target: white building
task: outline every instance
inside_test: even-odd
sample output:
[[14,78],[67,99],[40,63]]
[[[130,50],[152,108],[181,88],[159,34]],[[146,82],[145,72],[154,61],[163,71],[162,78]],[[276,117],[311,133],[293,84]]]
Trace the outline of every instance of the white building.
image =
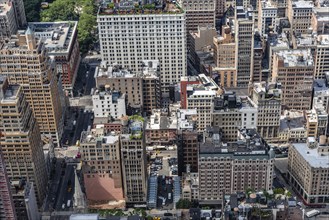
[[270,26],[275,27],[276,27],[277,13],[278,9],[276,5],[272,4],[272,1],[268,0],[261,0],[260,5],[259,3],[258,22],[258,26],[260,33],[262,33],[264,35],[268,33],[268,29]]
[[[314,80],[313,89],[313,106],[318,105],[322,105],[324,109],[328,114],[329,112],[329,90],[328,85],[326,82],[326,80],[320,79],[316,79],[318,80]],[[328,74],[329,76],[329,73]]]
[[121,94],[120,92],[108,90],[106,88],[105,91],[98,91],[97,89],[92,97],[94,113],[95,117],[112,117],[115,119],[121,117],[122,115],[126,115],[125,96],[125,94]]
[[[116,9],[111,9],[106,5],[100,8],[97,16],[102,60],[107,61],[111,64],[115,63],[120,64],[136,73],[142,70],[142,60],[159,60],[160,64],[162,92],[169,96],[169,86],[174,83],[179,82],[181,77],[186,75],[186,34],[185,13],[176,4],[167,2],[163,8],[162,4],[153,6],[156,10],[146,9],[142,4],[137,10],[133,2],[121,1],[120,4],[116,4]],[[120,15],[116,10],[120,8]]]

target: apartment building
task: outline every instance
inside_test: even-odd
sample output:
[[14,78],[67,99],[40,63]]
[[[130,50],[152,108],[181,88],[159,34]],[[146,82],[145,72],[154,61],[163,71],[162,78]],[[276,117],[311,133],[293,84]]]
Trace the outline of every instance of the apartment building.
[[215,27],[215,18],[216,0],[204,0],[206,1],[198,0],[178,0],[178,3],[186,13],[186,30],[188,34],[190,31],[194,32],[198,30],[198,27],[206,26]]
[[59,22],[29,22],[28,24],[29,28],[33,31],[36,37],[44,39],[45,45],[48,51],[48,56],[53,57],[56,67],[57,74],[61,75],[62,84],[63,88],[66,92],[66,95],[73,95],[72,92],[76,79],[80,61],[80,56],[79,45],[77,37],[77,29],[78,21],[61,21]]
[[107,133],[103,125],[98,125],[94,128],[89,131],[85,131],[81,134],[80,145],[81,159],[90,167],[89,172],[93,174],[96,179],[101,177],[101,175],[105,175],[112,179],[114,184],[113,186],[108,186],[117,189],[123,190],[122,177],[120,154],[120,137],[115,132]]
[[285,110],[280,117],[280,126],[278,134],[278,140],[282,142],[296,142],[305,141],[307,136],[306,122],[305,119],[304,112],[302,111],[289,111]]
[[253,17],[250,11],[245,11],[243,6],[236,6],[235,31],[235,41],[236,43],[235,56],[237,72],[237,86],[247,88],[249,84],[253,77],[252,75],[253,71],[254,43],[254,20],[251,18]]
[[312,19],[312,26],[313,30],[317,32],[317,34],[329,34],[329,17],[326,3],[324,0],[321,5],[321,1],[320,1],[316,3],[320,3],[319,7],[315,7],[313,8]]
[[0,67],[0,75],[4,75],[8,76],[9,83],[21,85],[27,101],[33,110],[34,116],[38,122],[41,134],[50,135],[53,139],[55,144],[57,144],[61,138],[63,130],[63,120],[62,107],[59,93],[58,82],[56,77],[51,67],[45,43],[40,39],[36,38],[30,28],[25,31],[21,31],[17,36],[13,36],[9,42],[0,44],[0,63],[2,64]]
[[248,188],[254,189],[255,191],[262,190],[269,190],[272,186],[274,167],[274,154],[266,143],[258,134],[254,129],[239,129],[239,140],[232,142],[223,142],[222,137],[221,130],[217,127],[208,127],[204,135],[203,143],[200,143],[198,164],[199,168],[199,204],[214,204],[214,202],[221,204],[225,195],[234,193],[243,192]]
[[128,132],[121,134],[120,140],[121,148],[121,155],[122,177],[123,181],[124,195],[126,202],[126,206],[130,207],[135,206],[141,205],[145,205],[147,201],[147,165],[145,143],[144,137],[143,120],[138,116],[133,116],[130,120],[128,126]]
[[253,67],[252,82],[256,82],[267,81],[268,79],[268,74],[264,74],[263,69],[263,62],[265,48],[264,46],[264,42],[261,36],[257,31],[254,36],[254,48],[253,55],[254,53]]
[[1,132],[0,143],[7,172],[10,181],[23,181],[34,182],[36,190],[36,197],[38,201],[40,207],[46,195],[47,185],[47,175],[44,155],[42,147],[42,142],[39,127],[27,100],[26,101],[22,86],[9,84],[6,77],[1,76],[0,93],[0,120],[1,122],[0,126]]
[[[135,9],[135,5],[138,1],[134,2],[128,1],[122,1],[116,4],[116,10],[112,9],[107,6],[101,7],[98,13],[97,18],[102,59],[110,64],[120,64],[134,72],[138,72],[142,70],[142,60],[158,60],[160,64],[160,69],[161,73],[160,78],[162,95],[169,98],[169,86],[180,81],[181,77],[186,75],[186,52],[186,35],[185,12],[179,8],[176,4],[164,1],[164,5],[155,5],[155,10],[146,9],[142,4],[139,9]],[[120,15],[115,11],[120,9]]]
[[159,109],[161,106],[161,91],[160,74],[161,76],[160,69],[160,65],[159,61],[155,60],[146,60],[141,62],[145,63],[144,64],[143,71],[143,113],[147,115],[150,115],[154,109]]
[[263,82],[259,83],[254,83],[253,88],[251,92],[251,99],[255,104],[258,112],[257,123],[257,130],[260,135],[265,139],[272,139],[277,137],[280,125],[281,105],[281,94],[282,96],[281,85],[278,83],[270,83]]
[[[6,167],[2,152],[0,151],[0,219],[16,220],[17,218],[14,205],[9,181],[8,176],[6,171]],[[4,83],[0,82],[0,86]],[[2,80],[1,77],[0,80]]]
[[306,110],[310,109],[310,105],[312,101],[312,88],[313,84],[314,62],[310,50],[282,50],[275,54],[273,62],[272,81],[281,83],[282,95],[282,108],[285,109]]
[[313,1],[305,0],[287,0],[287,16],[289,20],[292,30],[293,30],[297,33],[305,33],[309,32],[309,31],[312,26],[312,16],[314,5]]
[[180,101],[181,109],[186,109],[187,107],[187,103],[188,91],[190,91],[190,85],[198,84],[202,84],[197,76],[185,76],[187,77],[182,77],[180,81]]
[[105,91],[102,91],[96,90],[93,95],[92,98],[94,114],[95,118],[104,118],[117,119],[126,115],[125,94],[121,94],[120,92],[116,91],[112,91],[105,87]]
[[329,66],[327,65],[329,61],[329,31],[328,34],[324,35],[318,35],[316,41],[317,42],[316,45],[314,61],[314,78],[317,79],[323,79],[326,77],[326,73],[329,72]]
[[312,110],[306,111],[306,121],[307,137],[312,137],[316,138],[322,135],[326,135],[327,133],[328,119],[328,114],[321,105],[316,105],[311,109]]
[[132,114],[137,111],[137,112],[141,112],[143,109],[146,114],[150,114],[154,108],[159,108],[161,105],[161,86],[159,76],[159,66],[157,61],[143,61],[143,72],[132,72],[120,65],[109,65],[108,62],[102,62],[100,66],[96,68],[95,72],[96,82],[96,87],[100,89],[101,88],[106,88],[113,91],[118,91],[125,95],[127,111],[128,114]]
[[[317,106],[321,105],[326,112],[329,113],[329,93],[328,80],[326,79],[316,79],[314,80],[313,89],[313,99],[312,106],[318,105]],[[329,77],[329,73],[325,74],[328,75],[326,78]]]
[[329,202],[329,187],[328,183],[329,173],[328,157],[329,153],[329,147],[327,139],[325,136],[320,136],[319,143],[315,142],[315,138],[308,138],[307,143],[295,143],[291,145],[289,149],[288,160],[288,179],[291,185],[300,195],[307,204],[324,204]]
[[231,23],[231,25],[224,25],[222,28],[222,35],[213,38],[214,52],[214,60],[217,67],[212,70],[219,75],[219,79],[220,85],[226,88],[233,87],[237,86],[236,63],[236,46],[234,32],[234,27]]
[[278,15],[277,12],[278,11],[277,4],[273,4],[275,3],[271,0],[261,0],[259,1],[258,10],[258,27],[259,31],[262,35],[266,35],[270,31],[269,27],[272,26],[272,27],[276,27],[277,23],[276,25]]
[[175,143],[177,136],[177,117],[175,113],[176,112],[172,112],[169,116],[167,111],[164,111],[160,109],[156,110],[153,110],[153,114],[149,117],[145,126],[145,141],[147,145],[151,145],[155,144],[159,145],[171,145]]
[[213,101],[216,96],[216,91],[207,89],[203,86],[195,86],[194,85],[192,94],[187,97],[187,109],[196,109],[198,114],[196,128],[198,132],[202,132],[206,127],[206,126],[210,126],[212,121],[211,118],[211,114],[213,107]]
[[220,128],[222,133],[222,137],[221,137],[223,141],[236,141],[238,137],[238,129],[242,128],[253,129],[257,129],[257,107],[253,101],[249,97],[245,96],[238,96],[233,92],[226,92],[218,97],[214,98],[214,107],[212,113],[212,125]]
[[192,172],[197,172],[198,168],[198,147],[199,135],[197,131],[195,131],[195,125],[197,114],[196,109],[180,109],[176,111],[178,123],[177,140],[177,147],[178,169],[178,175],[181,176],[183,172],[186,172],[187,168]]
[[15,16],[15,10],[12,1],[7,1],[9,2],[0,2],[0,40],[2,40],[10,38],[11,35],[16,34],[18,28]]

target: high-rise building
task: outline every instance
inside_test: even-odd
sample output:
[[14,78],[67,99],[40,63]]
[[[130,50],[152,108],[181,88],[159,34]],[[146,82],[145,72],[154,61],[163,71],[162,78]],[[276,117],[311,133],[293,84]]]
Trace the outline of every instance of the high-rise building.
[[245,96],[238,96],[233,92],[226,92],[220,96],[219,96],[214,99],[214,107],[212,113],[212,126],[220,127],[222,134],[222,141],[236,141],[238,137],[238,129],[242,128],[251,129],[256,129],[257,125],[257,108],[255,104],[249,97]]
[[[17,219],[15,211],[15,207],[13,201],[11,192],[9,180],[7,175],[5,162],[0,148],[0,219],[16,220]],[[0,97],[2,95],[0,90]],[[2,84],[0,81],[0,85]],[[1,77],[0,80],[2,80]],[[0,135],[1,137],[1,132]]]
[[216,9],[215,14],[216,12],[216,17],[222,17],[226,11],[227,7],[226,9],[226,2],[228,1],[224,0],[216,0]]
[[235,26],[236,28],[235,33],[236,51],[235,49],[236,55],[236,59],[235,57],[237,68],[237,86],[247,88],[249,84],[253,77],[253,68],[254,46],[254,21],[252,18],[252,14],[248,11],[244,10],[243,6],[236,6],[236,22]]
[[128,125],[128,132],[120,135],[121,149],[120,151],[121,155],[121,160],[124,194],[126,202],[126,206],[146,205],[147,199],[147,166],[145,142],[144,138],[143,121],[139,116],[133,116]]
[[221,203],[225,195],[234,193],[243,192],[248,188],[252,189],[256,191],[261,190],[271,190],[274,170],[274,152],[270,152],[270,148],[254,129],[239,129],[239,140],[232,142],[226,142],[222,141],[222,135],[219,127],[208,127],[204,134],[203,141],[199,146],[198,172],[199,174],[199,204],[212,204],[215,202]]
[[309,32],[311,27],[312,27],[312,16],[314,5],[313,1],[305,0],[287,0],[287,16],[289,20],[292,30],[297,33],[307,33]]
[[214,57],[216,68],[214,68],[214,72],[217,72],[219,76],[219,81],[220,85],[226,88],[233,87],[237,86],[236,63],[236,47],[233,27],[230,25],[224,25],[222,28],[222,35],[217,37],[213,37],[214,49]]
[[328,183],[329,173],[328,157],[329,153],[329,147],[327,139],[325,136],[320,136],[319,144],[316,142],[314,137],[308,138],[306,143],[296,143],[292,144],[289,148],[288,159],[288,179],[291,185],[307,204],[320,204],[329,203],[329,187]]
[[272,0],[259,0],[260,2],[258,12],[258,28],[261,34],[263,35],[268,34],[269,30],[270,31],[269,27],[276,27],[277,17],[277,11],[278,9],[276,4],[273,4]]
[[328,34],[326,35],[318,35],[317,38],[317,43],[315,51],[314,64],[314,75],[315,79],[325,79],[325,74],[329,72],[329,64],[328,66],[329,60],[329,36]]
[[251,92],[251,98],[256,105],[258,113],[257,128],[259,134],[265,139],[277,138],[280,125],[281,102],[281,98],[282,92],[280,86],[282,85],[275,83],[270,83],[262,82],[260,83],[254,83],[253,88]]
[[159,61],[143,61],[143,71],[136,72],[130,71],[124,68],[120,65],[109,65],[108,62],[103,62],[100,66],[96,68],[96,84],[97,88],[105,87],[113,91],[118,91],[125,95],[127,110],[128,115],[134,114],[135,111],[140,112],[142,111],[148,115],[151,114],[153,109],[160,108],[161,104],[161,86],[159,77],[160,73],[159,68]]
[[50,135],[53,139],[55,144],[58,144],[62,134],[63,128],[63,122],[62,107],[59,94],[58,82],[49,62],[49,58],[43,40],[36,38],[30,28],[19,33],[17,37],[13,36],[10,41],[2,44],[0,44],[0,75],[5,75],[8,77],[9,83],[21,85],[27,101],[33,111],[35,117],[38,122],[41,134]]
[[252,82],[256,82],[267,81],[268,79],[268,74],[267,74],[262,71],[263,69],[263,65],[264,51],[265,47],[264,46],[264,42],[262,39],[261,35],[257,32],[254,36],[254,47],[253,52],[254,56],[253,63],[253,67]]
[[309,110],[311,105],[312,99],[313,76],[314,70],[314,65],[313,58],[311,54],[310,50],[281,50],[275,54],[273,62],[273,66],[272,77],[273,82],[277,82],[281,83],[282,87],[282,109]]
[[16,34],[16,33],[18,29],[16,20],[15,15],[15,10],[13,5],[11,1],[6,2],[2,2],[0,0],[0,40],[2,40],[10,38],[11,35]]
[[181,77],[186,75],[186,34],[185,15],[184,11],[175,4],[168,1],[160,5],[155,5],[154,9],[150,9],[142,4],[139,8],[135,8],[134,2],[126,1],[122,1],[116,4],[115,9],[111,8],[107,5],[101,7],[97,16],[102,60],[107,61],[111,64],[120,64],[136,73],[142,71],[143,64],[142,60],[158,60],[160,64],[160,68],[161,74],[160,76],[162,96],[169,97],[169,86],[180,81]]
[[[25,28],[27,24],[26,16],[25,14],[24,1],[22,0],[12,0],[12,4],[14,5],[15,11],[15,19],[19,28]],[[6,2],[6,0],[1,0],[2,2]]]
[[215,27],[215,17],[216,1],[214,0],[178,0],[179,5],[182,7],[186,14],[186,30],[188,34],[191,31],[196,32],[198,29],[198,27],[206,26]]
[[1,134],[0,143],[8,175],[11,181],[21,181],[34,182],[36,189],[36,195],[39,205],[41,205],[46,195],[47,183],[47,176],[45,160],[43,150],[43,145],[37,122],[34,117],[28,102],[25,98],[22,87],[18,85],[8,85],[5,80],[1,80],[2,84],[0,84],[1,97],[0,106],[0,123]]
[[67,93],[66,95],[72,95],[72,91],[74,86],[77,75],[78,70],[80,61],[80,56],[79,45],[77,37],[77,31],[78,21],[61,21],[59,22],[29,22],[28,25],[34,32],[35,36],[39,38],[43,38],[46,47],[48,51],[48,55],[54,60],[56,67],[57,74],[61,75],[62,84],[63,88]]

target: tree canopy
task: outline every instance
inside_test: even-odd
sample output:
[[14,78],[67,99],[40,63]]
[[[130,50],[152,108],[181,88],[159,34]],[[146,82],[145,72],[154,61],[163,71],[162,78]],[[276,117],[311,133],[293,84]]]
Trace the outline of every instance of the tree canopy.
[[24,6],[25,10],[26,18],[28,22],[36,22],[40,21],[40,16],[41,0],[24,0]]
[[57,0],[50,4],[48,9],[43,10],[41,13],[41,21],[60,21],[75,20],[79,20],[78,27],[78,36],[80,47],[81,52],[85,52],[89,50],[91,45],[95,39],[95,28],[97,24],[96,19],[96,6],[93,0]]

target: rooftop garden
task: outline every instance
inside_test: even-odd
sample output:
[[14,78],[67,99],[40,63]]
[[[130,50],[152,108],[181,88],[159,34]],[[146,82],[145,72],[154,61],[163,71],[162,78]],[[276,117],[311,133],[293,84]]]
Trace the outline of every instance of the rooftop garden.
[[119,4],[111,3],[107,4],[105,7],[101,7],[99,13],[99,15],[119,15],[140,14],[172,14],[183,13],[183,10],[177,5],[173,3],[168,2],[164,7],[161,5],[157,5],[153,3],[151,4],[139,5],[139,4],[120,6]]

